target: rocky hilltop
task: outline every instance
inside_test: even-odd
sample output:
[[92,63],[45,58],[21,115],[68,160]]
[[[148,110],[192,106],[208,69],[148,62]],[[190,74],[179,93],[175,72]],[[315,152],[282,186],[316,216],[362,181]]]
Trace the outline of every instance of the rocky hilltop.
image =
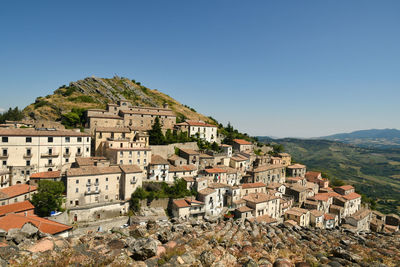
[[144,86],[139,82],[122,77],[115,76],[112,78],[105,78],[89,77],[75,82],[71,82],[68,86],[64,85],[55,90],[53,94],[42,97],[38,97],[35,102],[26,107],[23,112],[26,117],[32,119],[41,119],[55,121],[60,119],[62,114],[69,112],[74,108],[83,109],[105,108],[107,103],[114,103],[122,99],[130,100],[133,105],[142,106],[162,107],[166,102],[177,116],[184,116],[189,119],[207,121],[211,119],[201,114],[197,113],[194,109],[180,103],[169,96],[157,90],[148,88]]
[[282,224],[275,226],[268,225],[264,223],[236,221],[191,221],[186,222],[171,221],[158,224],[151,220],[144,226],[132,226],[128,228],[115,228],[109,233],[93,232],[86,235],[67,237],[46,237],[39,240],[35,240],[40,233],[36,233],[32,227],[21,232],[1,233],[6,240],[0,247],[1,265],[22,266],[222,266],[358,266],[400,266],[400,234],[362,233],[358,234],[337,229],[331,230],[311,229]]

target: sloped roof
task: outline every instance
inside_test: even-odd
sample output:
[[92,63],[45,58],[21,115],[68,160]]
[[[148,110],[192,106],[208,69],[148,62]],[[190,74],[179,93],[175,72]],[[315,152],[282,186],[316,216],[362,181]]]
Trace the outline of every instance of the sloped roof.
[[236,210],[242,213],[246,212],[250,212],[254,210],[253,209],[247,206],[242,206],[236,209]]
[[41,179],[51,179],[60,178],[61,174],[61,171],[48,171],[46,172],[41,172],[35,173],[30,176],[31,180],[32,178]]
[[55,234],[63,232],[72,229],[72,227],[43,218],[37,216],[31,215],[26,216],[21,214],[14,214],[10,213],[0,218],[0,229],[7,231],[10,229],[16,228],[18,229],[22,228],[25,223],[31,223],[37,227],[41,232],[51,234]]
[[187,120],[187,121],[180,123],[179,123],[175,125],[182,126],[192,126],[209,127],[216,127],[214,128],[218,127],[215,125],[209,124],[202,121],[197,121]]
[[265,188],[266,186],[267,185],[261,182],[257,182],[255,183],[246,183],[242,184],[242,189],[256,188],[263,187]]
[[287,166],[287,168],[291,169],[295,169],[306,168],[306,166],[301,164],[295,164]]
[[96,127],[95,130],[97,132],[107,132],[124,133],[130,133],[131,131],[131,129],[127,127]]
[[210,188],[206,188],[197,192],[200,194],[203,195],[208,195],[216,192],[214,189]]
[[84,167],[76,168],[70,168],[67,172],[67,176],[78,176],[93,175],[110,174],[117,173],[121,173],[121,170],[119,166],[111,166],[107,167],[95,166],[82,166]]
[[252,170],[252,172],[261,172],[273,169],[282,168],[286,167],[285,166],[280,164],[270,164],[272,165],[267,165],[258,167]]
[[354,187],[350,185],[344,185],[342,186],[337,187],[335,188],[340,189],[345,190],[345,191],[354,189]]
[[133,164],[131,165],[121,165],[119,166],[121,170],[125,173],[141,173],[142,171],[140,167],[137,165]]
[[151,160],[150,164],[155,165],[168,165],[169,163],[168,161],[159,155],[153,155],[151,156]]
[[7,205],[0,206],[0,216],[7,215],[5,214],[11,213],[15,213],[24,211],[31,210],[35,208],[31,202],[29,201],[22,201],[24,202],[19,202]]
[[38,130],[31,128],[0,128],[0,136],[39,136],[60,137],[75,137],[73,136],[82,137],[90,137],[90,134],[79,132],[78,132],[71,130]]
[[173,199],[173,204],[179,208],[183,208],[190,207],[190,205],[185,201],[187,200],[181,199],[175,199],[174,201]]
[[244,200],[250,202],[255,203],[259,203],[266,202],[271,200],[278,199],[279,197],[272,195],[268,195],[264,193],[254,193],[243,197]]
[[235,139],[232,141],[240,145],[251,145],[252,143],[243,139]]
[[196,166],[192,165],[187,165],[177,166],[169,165],[169,172],[180,172],[193,171],[197,169]]
[[351,193],[346,195],[342,195],[342,197],[348,200],[353,200],[358,198],[362,198],[360,197],[362,196],[354,192]]
[[228,172],[224,169],[216,167],[212,168],[206,169],[204,171],[210,174],[215,173],[224,173]]
[[0,199],[11,198],[21,195],[29,193],[37,190],[37,187],[32,185],[24,184],[15,184],[17,185],[10,186],[6,188],[0,189]]

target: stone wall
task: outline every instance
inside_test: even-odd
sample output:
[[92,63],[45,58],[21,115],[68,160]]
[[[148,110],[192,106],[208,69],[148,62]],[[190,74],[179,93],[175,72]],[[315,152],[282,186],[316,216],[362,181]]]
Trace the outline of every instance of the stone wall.
[[175,147],[185,149],[190,149],[197,150],[198,148],[197,143],[195,142],[189,142],[185,143],[178,143],[167,145],[160,145],[154,146],[156,145],[150,146],[153,155],[159,155],[166,159],[170,156],[174,154],[175,154]]
[[148,207],[155,208],[160,207],[164,209],[167,209],[169,201],[169,198],[165,198],[161,199],[154,199],[148,206],[147,200],[141,200],[140,203],[141,207]]

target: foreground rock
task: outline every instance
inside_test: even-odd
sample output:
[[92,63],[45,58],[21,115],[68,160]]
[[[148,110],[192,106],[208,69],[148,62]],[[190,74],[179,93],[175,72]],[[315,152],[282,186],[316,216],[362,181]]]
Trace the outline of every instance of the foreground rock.
[[257,223],[217,220],[213,221],[168,222],[160,224],[153,222],[145,226],[135,226],[122,230],[115,229],[108,233],[93,233],[65,238],[59,237],[47,237],[37,240],[41,236],[33,227],[28,226],[20,231],[11,230],[7,233],[2,233],[3,242],[0,241],[0,266],[8,265],[13,266],[172,266],[231,266],[245,266],[249,267],[264,266],[305,266],[400,266],[400,237],[398,233],[393,234],[365,233],[361,234],[332,230],[311,229],[281,225],[273,226]]

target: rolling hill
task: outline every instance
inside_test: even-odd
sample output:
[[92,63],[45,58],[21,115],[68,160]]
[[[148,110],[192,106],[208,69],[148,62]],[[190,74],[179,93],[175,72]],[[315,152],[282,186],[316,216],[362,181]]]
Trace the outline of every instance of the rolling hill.
[[[272,141],[283,145],[286,152],[290,153],[295,161],[306,164],[309,170],[317,170],[326,173],[331,178],[339,179],[354,185],[358,191],[376,200],[377,200],[377,209],[386,212],[395,212],[400,215],[400,149],[384,149],[360,147],[339,142],[326,140],[304,139],[299,139],[285,138]],[[258,137],[258,141],[271,142],[271,138]]]
[[350,144],[367,147],[388,148],[400,148],[400,130],[394,129],[371,129],[369,130],[364,130],[356,131],[349,133],[345,133],[330,135],[331,136],[319,137],[318,139],[330,140],[344,142]]

